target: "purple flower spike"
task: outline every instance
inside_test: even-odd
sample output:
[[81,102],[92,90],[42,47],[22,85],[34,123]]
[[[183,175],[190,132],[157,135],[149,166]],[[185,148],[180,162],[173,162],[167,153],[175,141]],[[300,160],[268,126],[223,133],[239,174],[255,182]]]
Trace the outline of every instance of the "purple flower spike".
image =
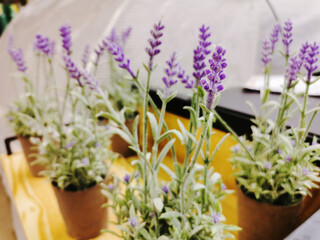
[[[92,90],[94,90],[98,92],[100,94],[102,94],[102,91],[99,85],[99,81],[96,80],[90,73],[85,70],[83,70],[81,75],[82,75],[84,80],[85,80],[86,85]],[[96,145],[97,148],[102,146],[101,145],[101,144],[97,142]],[[80,86],[82,86],[81,84]],[[79,83],[80,85],[80,82]]]
[[263,48],[262,53],[262,57],[261,59],[264,64],[265,67],[267,67],[267,65],[271,62],[272,56],[271,58],[272,53],[271,46],[271,42],[268,40],[264,40],[263,43],[262,50]]
[[146,50],[149,56],[149,62],[148,66],[150,71],[153,70],[153,60],[154,56],[160,53],[160,49],[158,48],[161,44],[162,43],[159,39],[163,36],[162,30],[164,29],[164,25],[161,24],[161,20],[158,24],[154,24],[153,30],[150,31],[151,34],[153,38],[149,39],[148,41],[151,47],[152,48],[147,47]]
[[215,50],[212,55],[212,59],[209,59],[210,69],[206,69],[205,71],[207,78],[208,79],[201,79],[200,83],[204,90],[208,92],[206,104],[206,107],[210,110],[212,109],[213,105],[214,98],[217,93],[223,90],[222,80],[226,78],[226,74],[222,71],[227,67],[226,58],[223,57],[225,56],[226,52],[227,51],[220,46],[217,46]]
[[213,213],[212,216],[214,224],[215,223],[219,223],[220,221],[220,213]]
[[128,220],[129,224],[133,227],[135,227],[137,224],[137,219],[134,217],[130,217]]
[[312,73],[319,67],[315,65],[318,60],[319,50],[319,45],[314,42],[314,44],[310,44],[306,54],[305,59],[304,66],[307,71],[307,83],[310,83],[312,74]]
[[23,57],[23,52],[21,48],[17,49],[9,48],[8,50],[13,60],[16,64],[19,71],[23,73],[27,70],[27,66],[26,68],[25,63]]
[[282,41],[285,47],[285,54],[288,58],[289,56],[289,46],[292,42],[293,41],[292,36],[292,23],[289,19],[284,23],[285,25],[283,29],[284,30],[283,32],[283,36]]
[[301,59],[296,56],[291,58],[290,57],[289,65],[285,72],[287,72],[286,77],[288,81],[287,86],[289,89],[292,85],[292,84],[297,78],[300,71],[301,67],[302,64]]
[[83,68],[87,68],[86,67],[89,61],[90,51],[90,46],[91,45],[87,44],[84,50],[83,56],[82,58]]
[[274,27],[272,32],[270,36],[271,47],[271,51],[272,53],[274,52],[275,44],[278,42],[279,38],[279,34],[281,30],[281,26],[278,24],[277,23]]
[[60,36],[62,37],[63,47],[65,50],[67,55],[70,55],[71,53],[71,48],[72,44],[71,39],[71,26],[68,24],[64,24],[60,29]]
[[121,39],[122,43],[122,45],[124,45],[129,37],[131,33],[132,29],[130,26],[128,29],[123,32],[122,33]]
[[124,178],[123,178],[126,183],[128,184],[130,182],[131,176],[131,175],[127,173],[128,174],[125,174]]
[[166,194],[168,194],[170,189],[169,188],[169,187],[165,185],[162,187],[162,191]]
[[171,56],[170,60],[166,62],[168,66],[169,67],[164,69],[166,74],[166,76],[162,78],[163,81],[166,87],[164,91],[164,98],[167,98],[169,94],[169,90],[172,86],[178,82],[177,78],[176,78],[178,74],[177,69],[179,65],[176,61],[176,53],[174,52]]
[[72,60],[68,55],[65,55],[63,58],[65,62],[65,65],[66,69],[69,73],[71,78],[72,78],[76,79],[81,87],[83,86],[82,82],[80,80],[81,74],[79,70],[75,64]]
[[205,75],[204,67],[205,68],[206,67],[205,60],[206,56],[210,54],[212,52],[211,51],[207,49],[211,44],[211,42],[206,40],[211,36],[211,34],[207,32],[209,31],[209,27],[206,27],[207,26],[203,25],[200,29],[199,28],[200,32],[199,39],[200,37],[199,43],[197,47],[194,51],[193,63],[193,67],[195,71],[193,74],[196,80],[196,86],[198,86],[200,81]]
[[290,156],[286,156],[285,160],[287,163],[291,162],[292,158]]
[[72,141],[68,143],[65,147],[65,149],[69,150],[75,145],[75,141],[72,140]]
[[114,60],[118,62],[119,62],[119,67],[127,70],[133,79],[137,78],[136,77],[136,76],[133,72],[130,67],[130,60],[125,58],[125,56],[121,47],[114,43],[107,40],[103,43],[107,46],[109,52],[114,56]]
[[177,76],[181,81],[184,85],[185,83],[185,88],[189,89],[194,87],[194,80],[190,79],[188,75],[185,74],[185,69],[184,71],[180,65],[179,67],[178,74]]
[[36,51],[41,52],[42,52],[48,56],[50,54],[51,50],[51,45],[50,41],[48,37],[45,37],[40,34],[37,34],[36,36],[36,40],[34,46]]

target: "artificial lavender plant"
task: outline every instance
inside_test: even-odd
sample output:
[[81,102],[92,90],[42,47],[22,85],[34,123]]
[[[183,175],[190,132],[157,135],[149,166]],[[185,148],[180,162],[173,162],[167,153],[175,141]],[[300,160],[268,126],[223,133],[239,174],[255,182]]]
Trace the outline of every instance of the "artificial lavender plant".
[[[138,72],[136,73],[130,68],[129,61],[124,55],[121,47],[114,43],[108,42],[108,47],[121,68],[126,69],[144,97],[142,116],[136,116],[132,133],[125,125],[123,114],[116,112],[105,93],[96,93],[104,101],[107,111],[97,115],[103,116],[116,123],[120,127],[113,130],[126,139],[139,158],[131,163],[137,168],[133,174],[127,174],[122,178],[116,178],[114,183],[106,186],[104,193],[112,202],[108,205],[112,207],[117,220],[116,224],[121,233],[111,232],[119,237],[126,239],[219,239],[232,235],[224,231],[238,229],[235,227],[222,224],[224,218],[221,211],[220,201],[227,192],[219,174],[214,172],[209,166],[214,158],[216,150],[211,153],[209,149],[212,123],[214,118],[213,111],[218,99],[219,92],[223,89],[222,82],[225,78],[224,70],[227,66],[225,56],[226,51],[220,46],[215,47],[207,65],[206,56],[210,54],[208,38],[210,36],[208,27],[202,26],[200,30],[200,38],[199,45],[195,52],[195,71],[200,72],[199,78],[197,74],[194,79],[190,79],[177,61],[177,55],[174,51],[166,63],[162,80],[165,86],[163,91],[158,91],[158,95],[162,102],[160,111],[149,96],[151,76],[154,69],[155,56],[159,54],[162,43],[159,39],[163,34],[164,25],[159,21],[151,32],[152,37],[149,41],[150,46],[146,49],[149,56],[149,62],[143,66],[147,72],[147,79],[145,83],[140,82]],[[193,103],[190,107],[186,107],[190,112],[190,128],[188,131],[183,124],[179,122],[180,130],[168,129],[165,119],[166,106],[176,95],[171,88],[180,81],[187,87],[194,89]],[[183,164],[178,163],[173,144],[177,139],[185,145],[187,156]],[[158,175],[161,168],[172,178],[170,182],[161,182]],[[137,128],[139,117],[142,117],[142,146],[140,149]],[[170,150],[174,165],[174,170],[163,164],[163,160],[168,156]],[[150,127],[153,139],[152,143],[148,142],[148,123]],[[201,126],[201,134],[199,139],[196,138],[197,128]],[[148,111],[148,103],[153,107],[154,113]],[[163,148],[160,148],[160,142],[167,140]],[[196,164],[201,158],[205,165]],[[201,152],[204,143],[206,143],[205,152]],[[204,116],[199,116],[201,107]],[[208,92],[206,99],[204,91]]]
[[[250,105],[254,112],[251,140],[246,142],[244,138],[240,141],[241,145],[234,146],[231,162],[236,170],[236,180],[244,193],[260,201],[278,205],[289,205],[301,200],[303,195],[310,194],[309,190],[317,185],[313,182],[319,182],[319,168],[315,165],[315,161],[319,160],[319,153],[320,145],[316,143],[316,138],[311,144],[306,141],[311,124],[319,109],[319,105],[313,109],[307,110],[309,89],[320,78],[312,78],[312,74],[318,68],[319,44],[305,42],[296,54],[290,48],[292,41],[292,22],[288,19],[280,32],[280,25],[276,25],[270,37],[264,41],[262,59],[264,65],[265,81],[264,88],[261,92],[261,107],[258,113],[250,103]],[[269,80],[272,56],[274,52],[275,45],[279,38],[281,32],[284,51],[282,53],[285,59],[286,66],[282,92],[281,91],[279,102],[269,100],[270,91],[269,86]],[[302,82],[305,87],[303,94],[299,95],[295,89],[298,82]],[[288,119],[293,118],[299,118],[298,125],[288,127]],[[272,114],[276,115],[275,119]]]

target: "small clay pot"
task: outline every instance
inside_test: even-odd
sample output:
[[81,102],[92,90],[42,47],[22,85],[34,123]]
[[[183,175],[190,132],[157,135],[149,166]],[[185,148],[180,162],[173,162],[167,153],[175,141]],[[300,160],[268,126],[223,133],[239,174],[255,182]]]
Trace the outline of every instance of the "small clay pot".
[[30,138],[21,136],[19,134],[18,138],[23,149],[24,154],[26,159],[28,163],[29,168],[33,176],[38,177],[42,177],[39,173],[44,170],[45,170],[45,166],[44,166],[37,164],[32,164],[32,162],[36,160],[36,157],[34,156],[29,156],[32,154],[39,154],[39,152],[36,144],[33,144],[30,140]]
[[[116,134],[111,137],[112,144],[111,142],[111,149],[112,151],[120,154],[125,157],[128,157],[136,154],[135,153],[132,149],[129,148],[129,144],[121,137],[118,135]],[[127,120],[125,124],[130,131],[131,132],[132,132],[133,126],[134,118]]]
[[96,237],[101,233],[100,231],[105,227],[107,218],[107,209],[101,206],[107,202],[106,198],[102,195],[100,183],[82,191],[67,191],[60,189],[54,184],[52,184],[59,206],[62,215],[67,229],[67,233],[72,237],[76,239],[88,239]]
[[302,205],[302,209],[300,219],[300,223],[302,223],[312,215],[319,209],[320,209],[320,183],[317,183],[317,184],[319,188],[314,188],[310,190],[311,192],[311,196],[306,196],[303,201]]
[[290,205],[286,206],[274,205],[260,202],[256,200],[245,195],[241,189],[237,186],[236,190],[238,203],[238,226],[243,229],[239,232],[238,239],[241,240],[282,240],[294,230],[298,226],[299,222],[299,217],[301,210],[302,200],[297,203]]

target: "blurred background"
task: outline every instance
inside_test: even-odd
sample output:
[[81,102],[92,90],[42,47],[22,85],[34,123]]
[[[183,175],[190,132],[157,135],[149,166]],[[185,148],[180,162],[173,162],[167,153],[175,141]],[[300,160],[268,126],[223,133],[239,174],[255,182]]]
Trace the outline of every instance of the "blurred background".
[[[226,73],[225,88],[242,87],[254,74],[262,73],[262,65],[260,59],[262,40],[269,36],[276,21],[275,17],[270,6],[266,0],[160,0],[65,0],[61,1],[51,0],[30,0],[28,1],[1,1],[0,14],[1,27],[0,50],[0,139],[0,153],[5,153],[3,139],[13,135],[6,122],[5,115],[9,105],[23,89],[23,81],[14,79],[15,67],[12,63],[7,51],[10,34],[14,37],[15,46],[23,49],[26,63],[28,67],[27,73],[30,78],[35,77],[36,67],[35,55],[33,53],[33,45],[36,33],[40,33],[57,42],[57,53],[61,50],[61,40],[59,34],[59,29],[62,24],[69,23],[72,27],[73,59],[80,64],[84,48],[88,43],[94,50],[99,42],[114,29],[120,32],[132,27],[130,38],[125,47],[125,54],[130,58],[133,70],[141,69],[141,78],[144,78],[142,62],[147,63],[148,57],[145,51],[150,30],[154,24],[161,20],[165,27],[161,54],[155,60],[158,65],[150,84],[153,89],[163,88],[162,78],[165,61],[169,58],[173,51],[177,52],[178,60],[189,75],[192,75],[193,51],[197,44],[198,30],[202,24],[209,25],[212,33],[211,39],[214,44],[221,45],[227,49],[227,57],[228,67]],[[278,17],[281,24],[288,19],[292,19],[294,36],[293,49],[298,49],[300,45],[307,40],[316,41],[320,39],[319,25],[320,21],[320,0],[303,1],[299,0],[269,0]],[[279,55],[273,61],[273,73],[283,74],[283,61]],[[59,84],[63,87],[66,80],[62,67],[55,69]],[[189,93],[178,85],[176,89],[180,95],[188,97]],[[108,69],[102,67],[98,75],[105,76]],[[55,57],[58,62],[62,61],[60,54]]]

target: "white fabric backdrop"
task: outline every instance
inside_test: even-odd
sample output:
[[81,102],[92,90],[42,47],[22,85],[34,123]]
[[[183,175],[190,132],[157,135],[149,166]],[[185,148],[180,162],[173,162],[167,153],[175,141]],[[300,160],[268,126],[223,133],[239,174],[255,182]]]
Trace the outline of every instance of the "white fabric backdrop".
[[[76,61],[80,62],[83,49],[88,42],[93,48],[102,37],[110,33],[113,27],[121,31],[130,26],[132,27],[132,34],[126,46],[126,52],[132,63],[132,68],[135,70],[139,68],[143,74],[142,62],[147,62],[148,57],[144,50],[147,44],[147,40],[150,36],[149,32],[153,24],[161,20],[166,26],[163,39],[162,52],[155,61],[160,64],[152,79],[152,87],[161,89],[164,63],[169,57],[173,51],[177,52],[179,62],[191,76],[193,50],[197,44],[198,28],[203,24],[209,25],[212,31],[212,39],[215,44],[220,44],[226,48],[228,65],[225,86],[229,87],[242,85],[253,73],[259,73],[261,69],[260,58],[261,41],[270,33],[275,22],[272,14],[265,1],[261,0],[156,0],[66,0],[62,1],[50,0],[33,0],[23,9],[17,15],[7,28],[0,40],[0,80],[1,84],[0,93],[0,152],[4,152],[3,139],[8,136],[12,135],[3,116],[7,109],[7,105],[15,99],[16,95],[10,72],[14,69],[7,53],[8,38],[11,33],[15,38],[15,45],[23,48],[28,68],[28,73],[30,77],[34,76],[36,67],[32,51],[35,34],[40,33],[46,35],[60,43],[59,33],[58,29],[62,24],[67,23],[71,24],[73,31],[72,39],[74,52],[73,57]],[[318,28],[320,21],[320,0],[271,0],[282,22],[289,18],[294,22],[294,45],[297,49],[302,42],[319,40],[320,34]],[[274,70],[279,73],[283,72],[281,57],[275,59]],[[62,84],[65,79],[61,69],[57,69],[57,80]],[[177,90],[184,94],[189,94],[182,90],[181,86],[176,86]],[[22,82],[17,81],[18,91],[21,91]]]

